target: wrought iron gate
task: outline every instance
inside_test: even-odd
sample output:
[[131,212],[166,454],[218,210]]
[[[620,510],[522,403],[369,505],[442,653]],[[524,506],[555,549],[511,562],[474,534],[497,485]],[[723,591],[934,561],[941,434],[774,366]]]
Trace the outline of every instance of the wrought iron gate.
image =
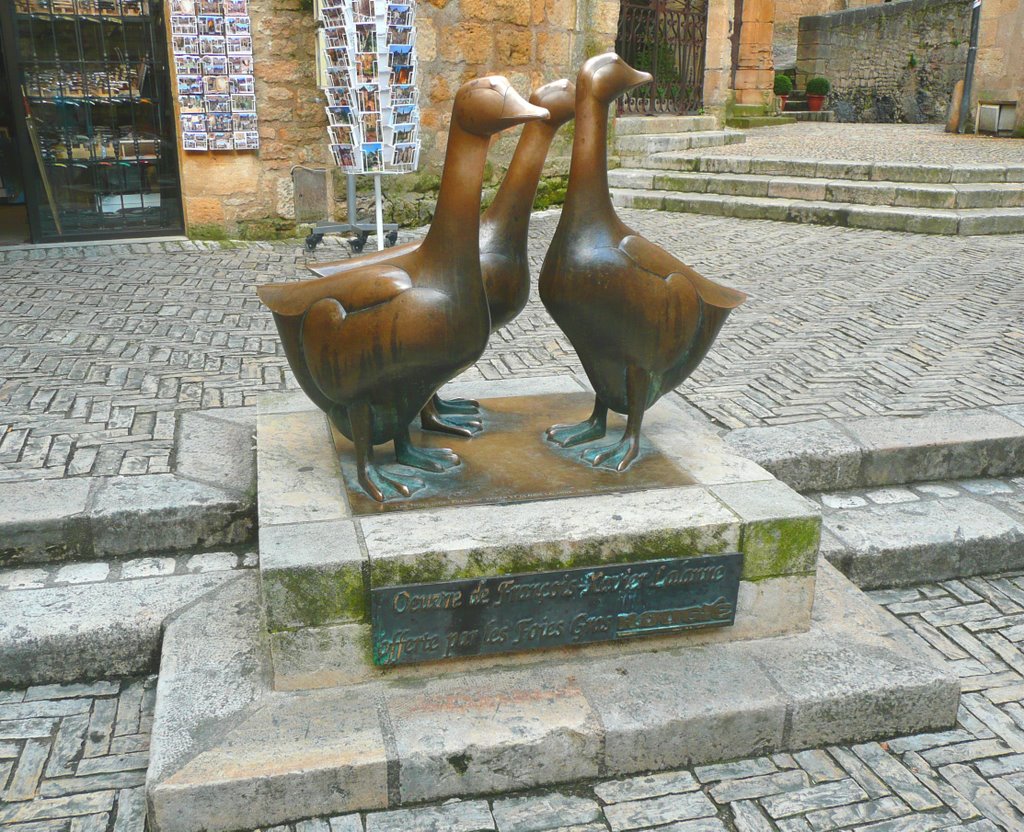
[[632,90],[618,100],[618,113],[643,114],[679,114],[696,112],[702,107],[708,0],[622,0],[615,50],[633,67],[652,73],[653,83]]

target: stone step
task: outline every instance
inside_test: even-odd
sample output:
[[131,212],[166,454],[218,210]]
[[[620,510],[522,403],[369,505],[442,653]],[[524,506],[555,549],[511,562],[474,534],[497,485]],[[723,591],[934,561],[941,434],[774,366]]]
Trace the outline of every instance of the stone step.
[[209,552],[185,557],[168,552],[119,563],[96,562],[47,567],[34,567],[0,572],[0,689],[27,685],[67,683],[79,680],[145,673],[155,671],[165,620],[213,590],[251,570],[257,563],[256,552]]
[[900,163],[877,163],[845,160],[825,161],[737,156],[705,156],[675,152],[658,152],[635,163],[637,167],[650,169],[778,176],[788,176],[851,180],[901,182],[929,184],[1001,182],[1017,183],[1024,187],[1024,164],[976,165],[955,165],[949,166]]
[[696,213],[740,218],[809,223],[879,230],[962,236],[1024,233],[1024,208],[980,209],[926,209],[902,207],[859,205],[851,203],[693,193],[675,193],[663,191],[611,188],[612,202],[618,207]]
[[625,168],[609,172],[609,184],[614,187],[635,188],[696,193],[710,193],[735,196],[768,197],[865,205],[882,205],[918,208],[964,209],[987,208],[1024,208],[1024,186],[1014,183],[989,183],[923,184],[781,176],[762,174],[733,174],[690,172],[674,172],[658,173],[646,170]]
[[177,421],[178,444],[172,472],[130,476],[71,478],[0,483],[0,568],[17,566],[128,557],[160,551],[200,551],[218,546],[234,546],[248,542],[255,536],[255,463],[253,447],[255,407],[183,413]]
[[650,134],[668,134],[707,131],[715,130],[718,125],[715,116],[705,115],[703,116],[619,116],[614,121],[614,135],[619,136]]
[[1005,573],[1024,569],[1024,482],[986,479],[926,483],[864,491],[852,491],[814,495],[823,504],[823,533],[820,553],[863,589],[902,587],[956,578]]
[[618,156],[626,158],[633,157],[645,157],[653,153],[681,151],[741,143],[746,139],[741,132],[727,130],[676,133],[636,134],[632,135],[616,136],[614,143],[614,149]]
[[786,114],[793,117],[798,121],[805,122],[819,122],[830,123],[836,121],[834,111],[823,110],[814,112],[807,110],[791,110],[787,109]]
[[749,129],[778,126],[795,123],[796,119],[788,114],[784,115],[733,116],[727,119],[726,123],[728,127],[739,129]]
[[[146,786],[151,825],[163,832],[205,832],[271,826],[307,817],[395,807],[455,797],[516,791],[602,775],[608,777],[946,728],[955,722],[960,686],[952,672],[933,663],[920,639],[824,563],[818,573],[814,620],[808,633],[688,648],[684,642],[654,650],[636,641],[610,656],[591,656],[586,648],[554,654],[544,665],[522,666],[510,655],[504,667],[470,669],[453,676],[441,667],[412,684],[386,675],[360,686],[298,691],[270,689],[266,640],[261,638],[256,581],[243,578],[211,594],[169,623],[164,640]],[[692,816],[714,816],[715,808],[702,793],[680,797],[696,803]]]

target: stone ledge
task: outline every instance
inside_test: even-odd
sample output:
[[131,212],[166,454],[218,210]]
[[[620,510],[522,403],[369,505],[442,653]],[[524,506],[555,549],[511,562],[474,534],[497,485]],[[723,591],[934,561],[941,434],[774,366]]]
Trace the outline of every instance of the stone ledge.
[[916,417],[870,417],[846,420],[819,420],[782,426],[735,429],[724,436],[726,444],[736,452],[751,459],[799,492],[826,491],[920,481],[1006,476],[1024,473],[1024,406],[1003,406],[938,412]]
[[0,688],[56,683],[68,683],[83,679],[109,678],[151,672],[157,663],[165,619],[207,593],[222,586],[235,576],[233,572],[144,578],[106,583],[0,592]]
[[242,408],[218,411],[191,412],[179,416],[179,445],[171,474],[55,479],[0,484],[0,566],[84,560],[165,551],[189,551],[241,544],[252,539],[255,529],[253,414],[251,409]]
[[203,599],[169,625],[164,645],[147,790],[153,832],[187,832],[268,826],[314,815],[384,808],[449,797],[502,792],[592,777],[718,762],[723,759],[948,728],[955,722],[960,683],[953,675],[926,662],[912,635],[825,564],[819,570],[813,628],[808,634],[700,647],[661,649],[598,659],[575,658],[515,669],[481,670],[415,683],[384,680],[346,688],[297,693],[270,692],[268,651],[261,641],[256,582],[245,578]]

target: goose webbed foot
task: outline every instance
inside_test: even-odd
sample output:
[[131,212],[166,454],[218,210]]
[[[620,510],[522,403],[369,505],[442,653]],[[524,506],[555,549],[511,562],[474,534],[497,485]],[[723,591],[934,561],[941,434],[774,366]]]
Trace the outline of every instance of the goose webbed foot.
[[396,459],[399,463],[429,472],[440,473],[447,471],[461,464],[459,456],[450,449],[444,448],[419,448],[411,444],[407,429],[404,436],[395,438],[395,449]]
[[435,394],[432,401],[440,415],[458,415],[475,417],[479,417],[480,406],[478,401],[470,399],[460,398],[442,399]]
[[551,427],[546,431],[546,439],[562,447],[569,447],[605,437],[607,429],[607,407],[595,400],[594,409],[590,417],[586,420],[577,424],[558,424]]
[[422,429],[456,436],[471,437],[483,430],[483,422],[479,417],[468,414],[442,414],[437,405],[438,400],[435,396],[423,409],[420,414],[420,421]]
[[425,483],[418,478],[405,474],[400,474],[390,471],[386,472],[371,464],[359,473],[359,483],[370,497],[379,502],[387,502],[393,499],[409,497],[413,493],[423,488]]
[[589,448],[582,453],[582,459],[595,467],[602,467],[621,472],[627,470],[639,454],[639,437],[625,435],[616,443]]

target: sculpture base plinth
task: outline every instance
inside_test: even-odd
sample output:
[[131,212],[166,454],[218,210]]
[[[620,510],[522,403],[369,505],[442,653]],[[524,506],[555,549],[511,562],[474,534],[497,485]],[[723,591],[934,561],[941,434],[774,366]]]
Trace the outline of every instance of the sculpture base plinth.
[[[451,473],[422,475],[428,486],[410,499],[381,507],[358,490],[350,450],[331,430],[325,416],[300,394],[261,396],[258,435],[261,583],[267,623],[273,647],[275,685],[279,690],[357,684],[383,672],[370,661],[369,588],[732,552],[744,555],[734,625],[658,637],[657,644],[725,642],[802,632],[809,626],[821,520],[816,507],[753,463],[730,452],[716,433],[673,394],[661,399],[645,416],[641,456],[625,474],[594,467],[579,458],[586,445],[564,450],[544,440],[544,429],[554,422],[586,419],[594,399],[573,375],[551,378],[453,385],[446,392],[478,399],[483,407],[486,433],[471,439],[420,434],[413,441],[453,447],[465,460]],[[387,672],[419,677],[451,673],[482,666],[517,666],[577,652],[596,657],[651,647],[634,642],[466,659],[399,668]],[[607,442],[621,435],[623,419],[611,418]],[[377,455],[386,464],[390,447]]]

